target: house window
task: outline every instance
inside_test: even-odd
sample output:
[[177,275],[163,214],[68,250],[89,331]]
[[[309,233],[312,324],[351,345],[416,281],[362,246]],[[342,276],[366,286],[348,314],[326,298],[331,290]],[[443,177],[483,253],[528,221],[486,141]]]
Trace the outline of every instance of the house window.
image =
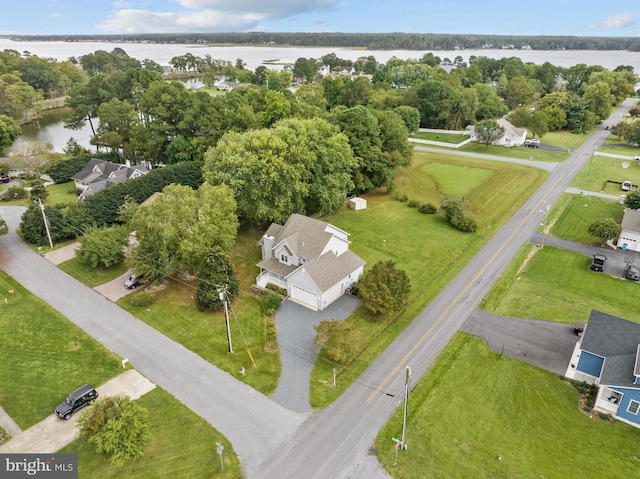
[[282,254],[281,257],[281,262],[286,263],[288,263],[288,257],[284,254]]
[[639,409],[640,409],[640,402],[639,402],[635,400],[630,400],[629,404],[626,411],[632,414],[637,414]]

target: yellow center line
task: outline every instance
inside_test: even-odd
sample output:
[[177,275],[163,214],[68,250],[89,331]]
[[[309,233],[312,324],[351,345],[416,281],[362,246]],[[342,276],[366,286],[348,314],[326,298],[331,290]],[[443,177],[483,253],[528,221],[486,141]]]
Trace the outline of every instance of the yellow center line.
[[[428,337],[432,334],[433,330],[443,321],[450,311],[469,290],[476,281],[486,270],[503,250],[513,237],[519,231],[522,226],[534,213],[543,200],[541,200],[523,219],[519,225],[514,230],[507,240],[501,245],[491,258],[485,265],[473,278],[441,315],[440,315],[436,321],[423,335],[389,374],[379,385],[369,397],[365,402],[369,404],[408,360]],[[561,175],[547,191],[543,197],[553,190],[565,175]]]

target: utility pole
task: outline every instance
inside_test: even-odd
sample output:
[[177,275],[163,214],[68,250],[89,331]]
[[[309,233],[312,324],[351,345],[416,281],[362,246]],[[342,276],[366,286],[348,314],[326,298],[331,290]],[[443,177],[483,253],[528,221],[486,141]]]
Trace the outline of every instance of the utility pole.
[[410,367],[406,367],[405,391],[404,404],[404,411],[403,426],[401,444],[401,448],[405,450],[408,448],[405,442],[406,432],[406,426],[408,410],[408,405],[409,385],[411,373]]
[[540,248],[544,248],[545,231],[547,227],[548,218],[548,214],[550,207],[548,200],[545,200],[544,213],[545,214],[544,219],[542,231],[541,242]]
[[232,343],[230,331],[229,319],[227,302],[226,287],[224,287],[220,290],[219,297],[222,302],[223,302],[225,315],[225,320],[227,336],[228,346],[228,352],[233,353]]
[[49,243],[51,249],[53,249],[53,244],[51,236],[47,219],[45,213],[45,209],[40,198],[37,198],[42,214],[45,227]]

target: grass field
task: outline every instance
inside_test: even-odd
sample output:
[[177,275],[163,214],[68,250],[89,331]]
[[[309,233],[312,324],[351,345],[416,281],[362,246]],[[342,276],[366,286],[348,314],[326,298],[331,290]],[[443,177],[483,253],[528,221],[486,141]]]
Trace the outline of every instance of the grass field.
[[621,222],[625,206],[614,200],[590,196],[563,194],[554,205],[550,213],[551,234],[557,237],[586,244],[596,244],[600,240],[588,233],[589,226],[594,222],[603,218],[613,218],[617,223]]
[[531,148],[523,146],[510,148],[496,145],[492,145],[487,149],[485,145],[475,142],[470,142],[459,149],[458,151],[477,153],[525,160],[559,162],[566,160],[569,154],[568,152],[556,151],[549,151],[538,148]]
[[[356,211],[346,209],[326,220],[351,234],[351,249],[367,261],[369,267],[379,260],[393,259],[400,268],[406,271],[411,280],[411,294],[409,307],[398,318],[375,318],[363,308],[358,309],[349,319],[361,332],[366,350],[347,367],[339,368],[338,388],[327,387],[322,381],[332,378],[333,365],[322,350],[312,373],[311,388],[311,402],[313,407],[321,407],[333,401],[456,275],[468,260],[476,254],[489,238],[547,177],[546,173],[537,169],[504,163],[463,158],[447,155],[418,153],[411,168],[401,170],[397,176],[398,193],[420,202],[438,205],[441,198],[447,194],[465,196],[465,203],[480,225],[479,233],[469,235],[455,230],[439,215],[424,215],[380,191],[365,195],[369,204],[366,210]],[[477,177],[485,178],[482,182],[477,181]]]
[[89,267],[81,263],[77,257],[57,265],[61,270],[72,276],[88,286],[92,288],[110,281],[125,273],[128,267],[123,263],[107,268],[100,266],[96,268]]
[[45,203],[50,205],[62,203],[74,203],[78,201],[78,197],[75,191],[75,183],[72,181],[64,183],[51,185],[46,188],[49,195],[46,200]]
[[592,309],[640,322],[640,312],[637,298],[640,291],[640,284],[604,273],[597,273],[589,270],[590,256],[547,246],[540,250],[534,245],[525,245],[501,276],[483,303],[482,308],[499,315],[547,320],[572,324],[577,321],[587,321]]
[[410,136],[419,139],[426,140],[437,141],[445,143],[457,144],[462,142],[468,139],[468,137],[464,135],[460,135],[444,133],[424,132],[417,132]]
[[[145,455],[123,467],[112,466],[107,456],[96,453],[94,446],[83,440],[77,439],[59,452],[78,454],[79,478],[114,479],[208,478],[213,477],[227,479],[242,477],[239,462],[230,443],[217,431],[185,406],[162,389],[156,388],[136,401],[149,410],[149,432],[151,437],[145,448]],[[224,471],[222,471],[220,457],[216,452],[216,442],[223,444]]]
[[637,447],[640,431],[621,422],[609,423],[588,416],[580,410],[578,393],[556,375],[517,360],[490,351],[482,340],[462,333],[457,334],[410,396],[406,435],[407,451],[399,451],[397,465],[393,466],[395,458],[393,438],[400,438],[402,429],[402,407],[379,433],[376,442],[377,457],[393,478],[461,478],[489,478],[494,479],[636,477],[639,458]]
[[56,406],[63,401],[68,393],[86,383],[98,386],[122,371],[120,358],[110,352],[45,303],[32,295],[16,282],[0,270],[0,327],[2,342],[0,349],[0,404],[22,429],[26,429],[53,413]]
[[[624,194],[619,183],[626,180],[632,181],[634,185],[640,184],[640,162],[631,160],[624,160],[602,156],[593,156],[571,182],[571,186],[588,191],[603,192],[609,194],[617,195]],[[607,183],[607,179],[618,183],[619,184]]]

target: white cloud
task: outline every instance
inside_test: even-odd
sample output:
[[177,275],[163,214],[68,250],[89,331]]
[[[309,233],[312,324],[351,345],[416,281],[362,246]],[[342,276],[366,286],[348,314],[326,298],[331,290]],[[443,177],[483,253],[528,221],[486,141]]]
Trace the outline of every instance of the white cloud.
[[610,16],[604,19],[601,23],[597,24],[593,24],[589,25],[589,28],[614,28],[612,29],[624,28],[635,24],[635,20],[632,13],[621,13],[616,15]]
[[251,13],[264,18],[282,18],[298,14],[319,11],[327,11],[334,7],[336,0],[262,0],[258,1],[254,0],[179,0],[179,3],[186,8],[220,12],[224,14],[234,14],[238,15],[246,13]]
[[127,5],[127,0],[117,0],[114,5],[115,10],[108,19],[96,26],[97,29],[109,32],[136,33],[204,31],[241,31],[261,29],[260,22],[265,20],[280,19],[306,13],[331,10],[335,5],[337,0],[273,0],[269,1],[243,0],[178,0],[180,4],[188,10],[169,12],[157,12],[140,9],[122,8]]
[[54,18],[60,18],[62,15],[58,13],[51,13],[49,16],[49,17]]
[[136,33],[206,31],[224,31],[243,30],[253,27],[259,19],[251,15],[240,16],[222,15],[216,12],[207,11],[201,12],[152,12],[144,10],[121,10],[116,12],[108,19],[101,24],[97,26],[98,29],[109,32]]

